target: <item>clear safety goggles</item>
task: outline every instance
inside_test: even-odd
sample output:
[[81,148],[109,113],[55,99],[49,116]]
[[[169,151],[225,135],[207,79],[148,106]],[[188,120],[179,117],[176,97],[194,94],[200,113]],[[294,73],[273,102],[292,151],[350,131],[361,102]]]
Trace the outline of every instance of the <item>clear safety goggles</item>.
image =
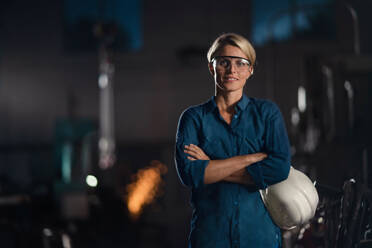
[[211,61],[216,68],[219,69],[226,69],[231,68],[232,63],[236,69],[237,68],[239,70],[244,70],[248,69],[251,65],[251,62],[247,59],[241,57],[233,56],[215,56]]

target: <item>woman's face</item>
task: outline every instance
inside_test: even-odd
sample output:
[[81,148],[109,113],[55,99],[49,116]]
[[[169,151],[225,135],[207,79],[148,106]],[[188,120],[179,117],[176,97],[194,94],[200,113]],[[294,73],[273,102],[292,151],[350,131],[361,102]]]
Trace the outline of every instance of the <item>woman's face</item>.
[[252,75],[253,69],[250,62],[247,57],[240,48],[230,45],[225,45],[209,65],[209,69],[211,73],[214,77],[215,83],[220,90],[229,92],[238,91],[243,91],[243,89],[247,79]]

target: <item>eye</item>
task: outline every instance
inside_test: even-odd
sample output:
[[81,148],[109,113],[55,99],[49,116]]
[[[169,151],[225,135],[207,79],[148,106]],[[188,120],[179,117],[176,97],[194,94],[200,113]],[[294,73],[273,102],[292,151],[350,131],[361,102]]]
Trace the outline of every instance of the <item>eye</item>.
[[243,60],[237,60],[236,62],[236,66],[239,67],[244,67],[249,65],[249,63],[247,61]]
[[230,62],[226,59],[222,59],[218,61],[218,65],[222,67],[228,67]]
[[245,64],[243,61],[237,61],[236,64],[238,67],[242,67],[246,65]]

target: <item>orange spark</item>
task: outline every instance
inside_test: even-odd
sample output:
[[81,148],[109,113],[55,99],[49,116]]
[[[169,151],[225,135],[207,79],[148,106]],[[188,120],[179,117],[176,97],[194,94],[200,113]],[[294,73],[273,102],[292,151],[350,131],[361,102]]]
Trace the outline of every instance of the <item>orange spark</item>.
[[127,205],[130,215],[133,219],[137,219],[143,211],[144,206],[151,203],[155,198],[158,195],[159,187],[162,182],[161,175],[167,173],[167,167],[159,161],[152,161],[150,166],[146,168],[139,170],[135,177],[134,176],[135,181],[128,185],[126,188],[128,194],[127,197]]

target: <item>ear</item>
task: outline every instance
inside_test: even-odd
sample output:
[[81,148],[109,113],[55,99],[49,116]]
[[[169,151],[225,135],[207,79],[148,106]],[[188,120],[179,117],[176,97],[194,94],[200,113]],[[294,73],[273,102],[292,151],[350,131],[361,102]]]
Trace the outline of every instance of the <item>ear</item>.
[[247,80],[252,76],[254,71],[252,66],[249,71],[249,76],[248,74]]
[[214,63],[208,63],[209,72],[210,72],[213,77],[215,73],[214,69],[213,64]]
[[250,77],[254,74],[254,70],[252,66],[250,69],[250,73],[249,77]]

